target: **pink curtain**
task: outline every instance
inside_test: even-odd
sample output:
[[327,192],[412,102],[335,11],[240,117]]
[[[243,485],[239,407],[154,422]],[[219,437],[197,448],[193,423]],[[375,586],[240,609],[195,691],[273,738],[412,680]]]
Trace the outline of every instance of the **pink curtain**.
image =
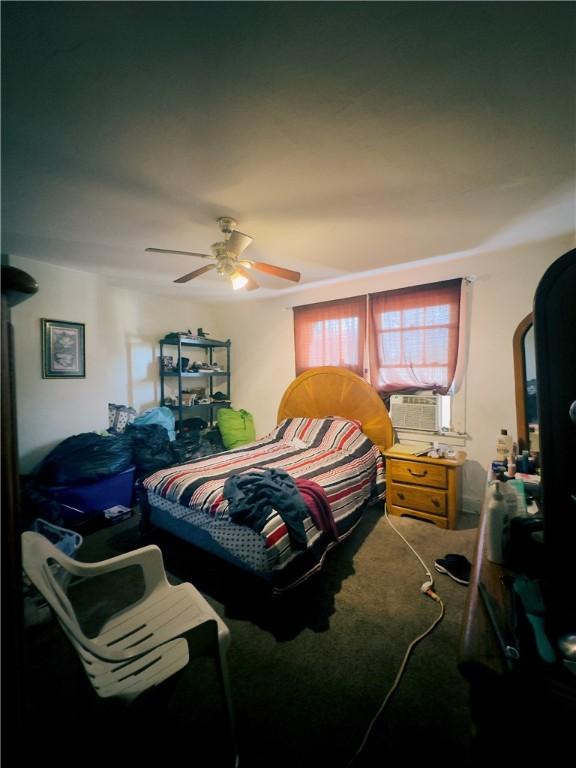
[[439,394],[447,394],[453,382],[458,357],[460,300],[462,279],[441,282],[378,293],[369,295],[370,337],[370,377],[372,385],[380,392],[390,392],[411,389],[431,390]]
[[364,371],[364,351],[366,331],[366,296],[361,296],[303,306],[294,308],[294,327],[296,376],[310,368],[321,366],[337,366],[347,368],[363,377]]

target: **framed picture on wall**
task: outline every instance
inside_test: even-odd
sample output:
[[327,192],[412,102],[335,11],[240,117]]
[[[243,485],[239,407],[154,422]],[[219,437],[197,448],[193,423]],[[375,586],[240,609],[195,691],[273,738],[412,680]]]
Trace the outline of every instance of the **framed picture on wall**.
[[42,347],[42,378],[85,378],[85,325],[80,323],[53,320],[42,318],[41,323]]

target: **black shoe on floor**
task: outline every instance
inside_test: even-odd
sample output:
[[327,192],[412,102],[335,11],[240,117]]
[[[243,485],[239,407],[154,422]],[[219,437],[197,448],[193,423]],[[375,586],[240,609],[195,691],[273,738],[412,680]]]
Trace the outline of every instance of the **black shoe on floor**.
[[439,572],[448,575],[459,584],[468,585],[470,580],[471,564],[464,556],[457,554],[447,554],[444,558],[438,559],[434,561],[435,568]]

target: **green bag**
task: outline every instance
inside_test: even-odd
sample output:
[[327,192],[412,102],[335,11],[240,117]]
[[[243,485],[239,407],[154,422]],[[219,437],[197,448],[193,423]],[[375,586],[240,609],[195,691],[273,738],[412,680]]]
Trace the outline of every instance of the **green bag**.
[[217,415],[217,425],[221,435],[224,445],[227,450],[233,448],[256,441],[256,436],[253,415],[244,410],[236,410],[229,408],[219,408]]

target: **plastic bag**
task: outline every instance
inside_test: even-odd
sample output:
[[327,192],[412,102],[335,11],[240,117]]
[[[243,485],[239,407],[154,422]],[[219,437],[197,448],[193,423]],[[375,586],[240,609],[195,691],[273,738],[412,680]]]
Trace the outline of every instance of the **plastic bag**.
[[132,454],[131,441],[123,435],[102,435],[95,433],[82,433],[68,438],[55,447],[42,462],[38,471],[38,479],[43,484],[49,486],[74,485],[93,482],[124,471],[132,465]]
[[219,448],[214,445],[207,437],[196,432],[196,433],[181,434],[172,442],[171,447],[175,457],[176,462],[179,464],[187,463],[196,459],[211,455],[223,450],[223,446]]
[[172,445],[166,429],[159,423],[143,424],[135,423],[127,426],[125,434],[132,442],[132,454],[138,476],[149,474],[162,468],[178,463],[177,457],[172,449]]
[[149,409],[139,416],[135,418],[132,426],[138,426],[154,424],[158,424],[165,428],[171,441],[175,439],[175,419],[171,409],[165,406],[161,406]]

